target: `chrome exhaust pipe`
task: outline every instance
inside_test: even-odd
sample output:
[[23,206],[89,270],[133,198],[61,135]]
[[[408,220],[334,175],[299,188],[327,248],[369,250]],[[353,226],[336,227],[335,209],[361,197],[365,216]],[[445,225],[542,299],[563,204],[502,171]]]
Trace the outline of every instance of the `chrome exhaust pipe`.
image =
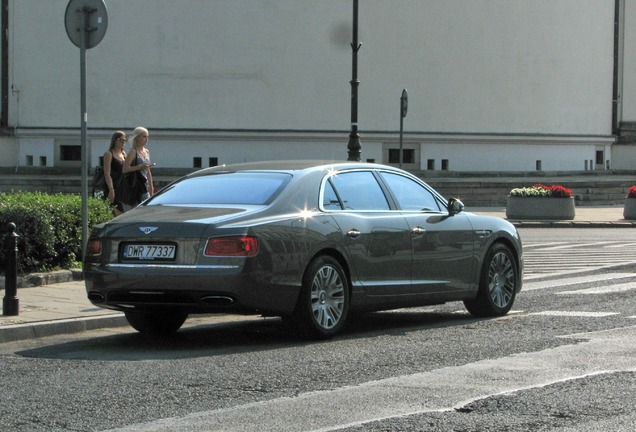
[[234,299],[228,296],[207,296],[201,298],[200,301],[207,304],[221,306],[225,306],[233,304],[235,301]]
[[93,291],[92,291],[87,294],[89,300],[94,303],[104,303],[105,301],[105,297],[102,293]]

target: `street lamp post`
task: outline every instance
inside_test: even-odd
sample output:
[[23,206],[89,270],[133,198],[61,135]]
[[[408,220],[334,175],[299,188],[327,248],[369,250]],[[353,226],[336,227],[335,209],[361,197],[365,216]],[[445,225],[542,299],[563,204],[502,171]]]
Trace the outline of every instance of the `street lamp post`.
[[358,42],[358,0],[353,0],[353,42],[351,43],[352,51],[352,80],[350,81],[351,85],[351,131],[348,144],[348,161],[361,161],[361,146],[358,131],[357,113],[358,103],[358,91],[359,81],[357,78],[357,54],[362,44]]
[[402,94],[400,100],[400,127],[399,150],[399,168],[402,169],[403,161],[403,119],[406,117],[408,108],[408,94],[406,89],[403,89]]

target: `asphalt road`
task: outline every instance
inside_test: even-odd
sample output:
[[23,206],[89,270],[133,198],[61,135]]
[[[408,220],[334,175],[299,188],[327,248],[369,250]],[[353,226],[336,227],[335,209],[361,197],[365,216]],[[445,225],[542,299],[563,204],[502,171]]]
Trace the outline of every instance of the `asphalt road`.
[[210,324],[204,317],[190,321],[182,331],[166,341],[145,340],[127,327],[0,344],[0,430],[23,431],[116,431],[250,431],[254,430],[315,431],[504,431],[631,431],[635,423],[636,345],[636,235],[625,229],[520,229],[526,251],[526,284],[509,316],[497,319],[476,319],[467,314],[461,303],[369,314],[358,317],[341,336],[327,342],[309,342],[292,338],[278,319],[256,319]]

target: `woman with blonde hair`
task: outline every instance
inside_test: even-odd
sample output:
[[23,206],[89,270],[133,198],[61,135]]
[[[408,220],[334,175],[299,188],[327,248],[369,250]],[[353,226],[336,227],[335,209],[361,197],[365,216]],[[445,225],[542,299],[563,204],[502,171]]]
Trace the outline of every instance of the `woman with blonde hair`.
[[123,189],[125,185],[123,181],[123,168],[126,157],[126,153],[124,147],[127,140],[125,132],[119,131],[115,131],[111,137],[109,150],[105,152],[103,156],[104,178],[105,183],[104,190],[104,197],[110,201],[113,205],[113,212],[114,216],[118,216],[124,213],[124,193]]
[[145,183],[145,188],[135,193],[135,196],[128,203],[134,207],[154,194],[154,188],[151,170],[150,153],[147,147],[149,139],[149,133],[147,129],[141,126],[134,129],[132,137],[132,149],[128,154],[124,163],[123,170],[124,174],[137,172],[137,182]]

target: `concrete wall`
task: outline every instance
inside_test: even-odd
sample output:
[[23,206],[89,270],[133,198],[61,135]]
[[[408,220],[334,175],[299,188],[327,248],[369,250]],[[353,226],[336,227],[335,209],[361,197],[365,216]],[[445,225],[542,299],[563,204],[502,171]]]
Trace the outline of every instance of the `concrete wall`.
[[[611,113],[613,0],[510,0],[503,2],[488,0],[458,0],[432,1],[410,0],[365,0],[360,7],[360,128],[368,130],[394,130],[399,126],[398,107],[402,87],[409,90],[408,128],[419,131],[441,131],[608,134]],[[349,125],[351,62],[351,1],[299,2],[295,0],[252,1],[166,0],[112,0],[108,2],[109,28],[102,42],[87,53],[88,118],[92,127],[134,126],[140,124],[158,128],[287,129],[347,129]],[[11,30],[11,84],[18,94],[11,94],[11,123],[26,127],[75,127],[79,122],[79,50],[68,40],[62,20],[68,0],[14,0],[11,4],[13,23]],[[51,20],[59,16],[59,26]]]
[[624,13],[624,32],[623,37],[624,47],[622,51],[622,86],[621,101],[622,103],[620,115],[620,120],[632,122],[636,122],[636,52],[633,41],[636,41],[636,2],[627,0],[622,2]]
[[362,126],[372,128],[390,127],[390,121],[397,117],[398,100],[402,86],[409,90],[409,112],[404,124],[411,130],[444,132],[610,134],[614,1],[545,0],[473,1],[458,0],[436,1],[393,1],[389,3],[379,0],[362,3],[361,20],[363,24],[361,59]]
[[[524,147],[524,161],[553,161],[556,169],[580,168],[591,146],[605,146],[611,139],[611,116],[614,0],[391,0],[365,0],[360,2],[359,121],[363,144],[362,158],[383,161],[384,144],[395,145],[399,126],[399,98],[403,88],[409,91],[409,109],[404,128],[427,146],[422,151],[440,158],[451,149],[452,168],[489,169],[493,166],[520,167],[516,148]],[[164,162],[176,166],[191,166],[192,157],[216,156],[224,162],[269,158],[346,157],[347,134],[350,127],[352,1],[339,0],[300,2],[296,0],[107,0],[109,27],[103,42],[87,52],[88,125],[93,131],[91,157],[93,164],[106,146],[110,131],[143,125],[150,128],[156,153],[170,155]],[[10,0],[10,67],[9,122],[18,136],[20,164],[31,154],[56,158],[55,143],[80,126],[79,49],[68,40],[63,21],[67,0]],[[508,163],[495,163],[483,154],[500,153],[502,137],[510,137]],[[437,133],[451,134],[457,144],[439,148],[425,136]],[[530,150],[514,137],[520,134],[537,139],[538,147]],[[495,137],[490,144],[470,134],[489,134]],[[37,144],[30,137],[45,130]],[[376,136],[394,134],[383,142]],[[228,141],[223,134],[237,134]]]
[[19,165],[18,152],[18,146],[16,138],[6,137],[0,137],[0,166],[6,167],[17,166]]
[[613,163],[612,167],[617,170],[630,170],[632,171],[636,169],[636,145],[613,145],[612,148]]
[[[528,143],[524,145],[503,142],[496,144],[445,144],[441,145],[427,144],[422,146],[422,169],[426,169],[428,159],[433,160],[435,169],[441,169],[442,160],[448,160],[448,170],[455,171],[565,171],[581,171],[601,169],[605,166],[597,167],[595,161],[595,151],[598,146],[581,144],[559,145]],[[610,157],[609,150],[606,154]]]

